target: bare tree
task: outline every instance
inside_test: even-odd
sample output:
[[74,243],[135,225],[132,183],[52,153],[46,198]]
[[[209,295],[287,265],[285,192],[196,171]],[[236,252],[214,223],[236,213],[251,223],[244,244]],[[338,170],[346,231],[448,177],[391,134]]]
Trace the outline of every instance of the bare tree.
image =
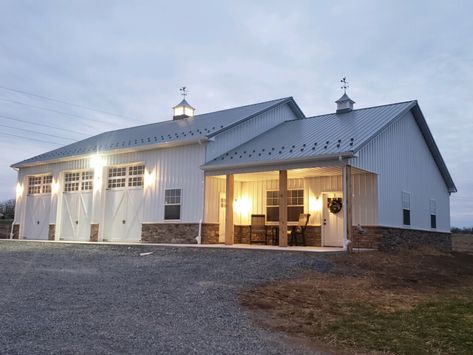
[[15,203],[16,203],[15,199],[8,199],[10,200],[5,200],[0,202],[0,213],[3,214],[2,219],[12,219],[14,218],[15,208]]

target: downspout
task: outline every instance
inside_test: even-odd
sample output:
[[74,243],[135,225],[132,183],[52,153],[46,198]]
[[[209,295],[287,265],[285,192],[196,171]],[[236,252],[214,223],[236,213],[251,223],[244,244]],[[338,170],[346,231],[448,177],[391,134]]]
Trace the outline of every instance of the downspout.
[[14,226],[16,223],[16,216],[15,216],[13,221],[11,225],[11,229],[10,232],[9,239],[13,239],[13,232]]
[[[206,173],[202,172],[203,176],[202,183],[201,181],[202,187],[203,198],[202,203],[202,215],[200,221],[199,219],[199,223],[198,234],[196,238],[197,244],[202,244],[202,225],[204,217],[205,205],[205,174]],[[199,145],[203,145],[203,142],[204,141],[200,140],[198,141]]]

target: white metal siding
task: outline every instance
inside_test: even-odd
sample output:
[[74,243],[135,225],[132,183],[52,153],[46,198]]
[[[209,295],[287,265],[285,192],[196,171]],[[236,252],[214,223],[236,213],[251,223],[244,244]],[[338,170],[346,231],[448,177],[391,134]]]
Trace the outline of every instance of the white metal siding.
[[[353,223],[364,225],[377,225],[377,198],[376,175],[372,174],[357,174],[353,176]],[[239,214],[236,210],[234,217],[234,224],[248,225],[250,222],[250,214],[266,214],[266,190],[279,190],[279,184],[278,180],[258,180],[260,181],[240,182],[235,181],[235,199],[243,199],[250,202],[250,210],[244,214]],[[342,191],[342,181],[341,176],[323,176],[319,177],[313,177],[288,179],[288,189],[304,189],[304,208],[307,213],[311,213],[309,225],[320,225],[321,216],[320,212],[310,211],[310,205],[317,196],[320,199],[323,192]],[[206,214],[205,221],[209,223],[218,223],[218,201],[220,192],[225,192],[225,179],[213,177],[206,177]],[[318,203],[322,203],[319,199]]]
[[[106,186],[107,166],[137,163],[144,163],[147,172],[155,175],[155,183],[148,187],[144,187],[144,204],[143,223],[159,223],[164,222],[164,190],[170,188],[182,188],[181,223],[189,222],[198,223],[202,217],[203,199],[203,183],[204,175],[199,166],[204,163],[205,146],[199,145],[186,146],[114,155],[104,156],[104,168],[100,172],[96,168],[96,175],[101,177],[102,190],[94,190],[93,214],[92,223],[102,223],[103,213],[103,190]],[[27,176],[45,173],[52,173],[54,180],[60,182],[59,193],[51,195],[51,209],[49,223],[53,224],[58,222],[61,218],[57,213],[61,208],[61,203],[58,207],[58,195],[62,194],[63,188],[62,176],[64,172],[92,168],[90,164],[90,157],[66,162],[49,164],[19,169],[18,181],[23,182],[23,195],[18,199],[17,212],[17,223],[24,224],[25,218],[25,204],[27,192]]]
[[210,141],[207,147],[206,161],[213,159],[222,154],[244,143],[270,129],[285,121],[297,119],[297,117],[287,104],[276,107],[269,111],[254,117],[215,136],[215,141]]
[[379,208],[379,224],[384,226],[403,227],[402,220],[402,192],[411,192],[411,228],[430,230],[430,199],[435,199],[437,203],[437,230],[446,232],[450,231],[450,218],[449,195],[444,181],[412,114],[410,113],[394,123],[360,150],[358,158],[352,159],[352,165],[378,174]]

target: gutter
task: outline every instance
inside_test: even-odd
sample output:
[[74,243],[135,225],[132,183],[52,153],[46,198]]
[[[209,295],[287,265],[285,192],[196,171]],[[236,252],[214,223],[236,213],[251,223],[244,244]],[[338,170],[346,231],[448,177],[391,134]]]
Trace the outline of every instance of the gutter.
[[355,157],[354,156],[354,152],[352,151],[345,152],[334,154],[319,156],[313,156],[291,159],[276,160],[260,161],[256,161],[244,163],[230,165],[226,164],[214,165],[206,166],[205,164],[200,166],[201,169],[205,171],[221,170],[227,168],[232,169],[243,168],[247,168],[259,166],[265,166],[278,165],[292,163],[299,163],[314,162],[336,160],[341,160]]

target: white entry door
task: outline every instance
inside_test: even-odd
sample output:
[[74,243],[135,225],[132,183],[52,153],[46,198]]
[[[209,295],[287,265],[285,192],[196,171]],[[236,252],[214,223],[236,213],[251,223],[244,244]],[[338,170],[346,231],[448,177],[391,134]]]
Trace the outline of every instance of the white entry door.
[[50,204],[51,198],[50,194],[45,196],[38,195],[36,196],[32,195],[27,197],[26,202],[26,215],[24,235],[25,239],[48,240],[49,230]]
[[219,240],[220,244],[225,242],[225,228],[226,208],[226,193],[222,192],[224,193],[220,193],[219,200]]
[[342,209],[336,213],[335,212],[336,209],[330,211],[329,204],[333,199],[342,199],[342,192],[332,192],[330,193],[324,193],[323,196],[322,219],[322,242],[323,246],[343,247],[343,217],[344,213]]
[[76,193],[63,193],[63,198],[61,216],[60,239],[74,241],[90,241],[91,212],[92,206],[92,192],[78,192]]
[[106,203],[104,229],[104,239],[110,241],[141,241],[141,234],[143,210],[143,189],[124,189],[122,190],[108,190],[106,193]]

